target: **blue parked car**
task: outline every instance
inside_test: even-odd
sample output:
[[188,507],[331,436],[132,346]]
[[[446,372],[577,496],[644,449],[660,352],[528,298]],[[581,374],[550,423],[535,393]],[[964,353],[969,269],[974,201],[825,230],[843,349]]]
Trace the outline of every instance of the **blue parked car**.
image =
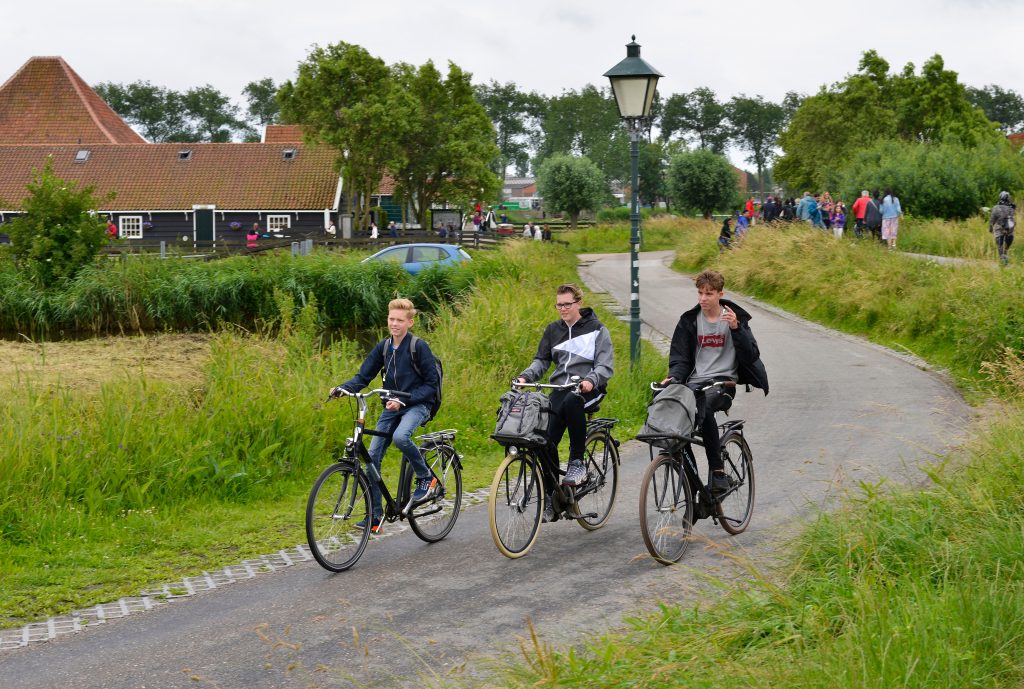
[[405,270],[414,275],[427,268],[437,265],[452,265],[471,260],[470,255],[457,245],[426,243],[413,243],[394,246],[382,250],[366,258],[362,262],[377,261],[391,261],[401,264]]

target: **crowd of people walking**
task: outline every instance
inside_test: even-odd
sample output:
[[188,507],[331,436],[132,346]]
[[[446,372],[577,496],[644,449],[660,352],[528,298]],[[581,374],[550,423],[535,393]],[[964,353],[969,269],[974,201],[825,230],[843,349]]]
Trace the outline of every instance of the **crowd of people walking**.
[[903,213],[899,199],[890,188],[882,192],[876,189],[873,193],[865,189],[849,209],[843,200],[833,198],[827,190],[815,196],[806,191],[799,200],[792,198],[783,199],[771,196],[758,208],[752,197],[746,203],[742,211],[738,210],[724,223],[719,238],[719,244],[726,249],[732,240],[731,222],[735,222],[735,239],[740,239],[750,226],[758,220],[765,223],[803,221],[827,232],[832,232],[836,238],[842,238],[851,218],[854,235],[858,239],[872,237],[885,244],[891,249],[895,249],[899,220]]

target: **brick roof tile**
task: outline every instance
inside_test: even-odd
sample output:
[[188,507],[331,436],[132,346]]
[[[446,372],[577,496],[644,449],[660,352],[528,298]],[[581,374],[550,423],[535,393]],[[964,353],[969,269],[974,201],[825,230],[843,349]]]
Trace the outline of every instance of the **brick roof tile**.
[[110,108],[61,57],[32,57],[0,87],[0,144],[118,143],[123,144],[145,143],[145,139],[133,130]]
[[[255,210],[318,209],[333,208],[339,178],[335,168],[335,152],[325,147],[299,144],[223,143],[161,143],[130,145],[102,144],[0,146],[0,210],[11,211],[19,208],[34,170],[42,169],[48,156],[52,156],[54,174],[64,179],[95,187],[100,210],[190,210],[193,204],[213,204],[222,209]],[[74,162],[79,150],[89,150],[86,162]],[[190,160],[179,160],[179,151],[192,150]],[[287,148],[295,151],[294,159],[286,160],[283,153]],[[104,198],[111,190],[117,194],[112,202]]]

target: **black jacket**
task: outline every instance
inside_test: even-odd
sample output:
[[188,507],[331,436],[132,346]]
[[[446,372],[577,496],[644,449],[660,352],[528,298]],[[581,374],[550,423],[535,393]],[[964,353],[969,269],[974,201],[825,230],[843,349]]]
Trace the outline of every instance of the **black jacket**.
[[[749,326],[750,314],[730,300],[722,299],[721,303],[734,311],[737,317],[738,327],[730,332],[737,356],[738,384],[748,384],[763,390],[768,395],[769,387],[766,370],[760,358],[758,345]],[[684,384],[694,370],[697,348],[697,317],[701,307],[697,305],[681,315],[672,338],[669,357],[669,376]]]
[[403,406],[402,411],[418,404],[432,404],[440,384],[433,354],[426,342],[420,339],[416,353],[421,376],[413,365],[410,349],[411,332],[403,338],[396,352],[392,353],[390,336],[379,342],[370,352],[356,375],[340,386],[350,392],[357,392],[370,385],[377,374],[384,373],[381,387],[409,393],[411,397],[399,399]]

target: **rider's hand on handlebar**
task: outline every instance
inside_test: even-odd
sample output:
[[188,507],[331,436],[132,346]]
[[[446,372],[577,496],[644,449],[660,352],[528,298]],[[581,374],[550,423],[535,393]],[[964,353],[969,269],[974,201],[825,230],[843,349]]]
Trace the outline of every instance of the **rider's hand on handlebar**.
[[585,394],[591,392],[594,387],[593,383],[589,380],[583,380],[579,385],[580,392]]
[[331,389],[329,394],[329,398],[334,399],[349,394],[343,387],[339,385]]
[[517,378],[516,377],[515,382],[519,384],[523,384],[527,383],[526,379],[525,378],[521,376]]
[[660,380],[659,386],[664,387],[668,385],[676,382],[674,378],[670,376],[671,377],[667,377],[661,381]]

